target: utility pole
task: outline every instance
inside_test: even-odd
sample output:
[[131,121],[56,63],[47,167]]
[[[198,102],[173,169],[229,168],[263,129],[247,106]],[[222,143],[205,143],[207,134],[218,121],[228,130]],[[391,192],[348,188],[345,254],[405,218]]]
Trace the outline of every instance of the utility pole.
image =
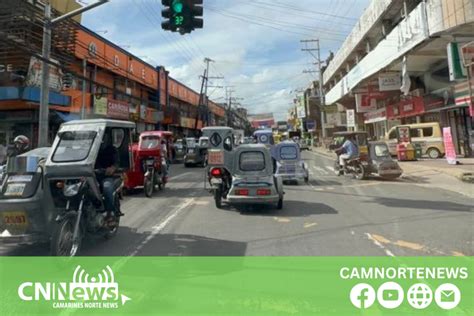
[[51,12],[51,5],[49,0],[46,0],[44,6],[44,19],[43,34],[42,55],[43,59],[42,64],[42,71],[40,95],[40,99],[38,137],[38,147],[47,147],[49,144],[49,80],[49,67],[51,47],[51,39],[52,29],[57,23],[92,9],[108,2],[110,0],[99,0],[99,1],[72,11],[56,18],[52,19]]
[[[320,116],[322,135],[321,135],[323,139],[327,137],[325,125],[325,114],[324,110],[325,104],[325,100],[323,88],[323,75],[321,67],[322,67],[321,55],[320,44],[320,39],[311,39],[309,40],[301,40],[302,43],[305,43],[305,48],[302,49],[302,51],[307,51],[316,59],[316,63],[318,67],[319,77],[319,83],[320,107]],[[308,48],[308,43],[312,43],[310,42],[316,43],[318,47],[314,48]],[[317,55],[314,54],[315,51],[317,51]]]

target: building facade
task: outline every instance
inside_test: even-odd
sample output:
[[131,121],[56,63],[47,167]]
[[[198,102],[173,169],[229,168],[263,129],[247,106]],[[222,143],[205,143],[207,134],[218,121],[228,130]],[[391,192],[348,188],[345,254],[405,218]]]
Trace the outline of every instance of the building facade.
[[[149,130],[162,129],[174,131],[179,136],[191,135],[195,130],[224,119],[225,111],[212,101],[203,102],[197,92],[171,77],[165,67],[155,67],[108,40],[72,20],[66,20],[53,29],[50,71],[50,118],[50,130],[49,141],[53,139],[56,132],[62,122],[82,118],[107,118],[132,121],[136,123],[138,132]],[[0,18],[0,143],[8,143],[17,135],[22,134],[28,136],[36,145],[38,137],[38,122],[42,65],[41,55],[43,15],[44,7],[40,1],[32,0],[0,0],[0,11],[5,13]],[[53,10],[53,17],[61,14],[57,11]]]
[[413,1],[373,0],[340,49],[327,66],[323,74],[326,106],[325,112],[334,111],[342,114],[351,111],[355,111],[355,123],[353,128],[367,130],[373,138],[384,138],[391,127],[402,124],[429,122],[439,122],[442,127],[451,127],[457,154],[465,156],[471,155],[474,138],[472,96],[468,85],[474,86],[472,79],[468,82],[468,71],[472,71],[472,59],[474,55],[474,0],[439,0]]

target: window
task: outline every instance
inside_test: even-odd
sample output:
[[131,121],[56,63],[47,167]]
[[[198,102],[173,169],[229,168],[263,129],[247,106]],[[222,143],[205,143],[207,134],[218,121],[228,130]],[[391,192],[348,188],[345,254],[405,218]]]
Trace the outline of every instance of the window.
[[410,129],[410,137],[413,138],[417,138],[421,137],[421,129]]
[[240,170],[245,171],[261,171],[265,169],[265,158],[263,153],[261,152],[244,152],[240,154],[239,161],[239,166]]
[[146,136],[142,138],[141,147],[141,149],[149,149],[158,148],[160,144],[160,139],[159,137],[151,136]]
[[384,144],[376,144],[374,149],[375,151],[375,155],[378,157],[385,157],[390,156],[390,153],[388,147]]
[[123,129],[112,129],[112,136],[113,146],[116,148],[120,148],[122,145],[125,138],[125,133]]
[[423,133],[423,136],[426,137],[432,137],[433,135],[433,128],[431,127],[426,127],[428,128],[424,128],[422,129]]
[[63,132],[60,136],[60,140],[52,158],[53,162],[70,162],[81,161],[87,158],[88,156],[94,140],[96,136],[96,132],[90,131],[82,131],[78,132]]
[[224,143],[223,145],[225,150],[227,151],[231,151],[233,146],[232,147],[233,143],[233,137],[232,137],[229,136],[224,139]]
[[297,159],[297,148],[293,146],[285,146],[280,148],[280,155],[282,159],[287,160]]
[[399,138],[397,136],[397,130],[395,129],[393,130],[389,133],[389,138],[390,140]]

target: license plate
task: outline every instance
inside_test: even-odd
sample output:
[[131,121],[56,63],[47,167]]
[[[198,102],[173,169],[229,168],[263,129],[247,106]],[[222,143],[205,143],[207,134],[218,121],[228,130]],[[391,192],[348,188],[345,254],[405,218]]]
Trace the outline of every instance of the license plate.
[[26,185],[25,183],[10,183],[8,184],[4,195],[7,196],[22,196]]
[[5,226],[12,227],[24,227],[28,225],[28,221],[27,216],[25,212],[6,212],[2,214],[3,223]]
[[223,165],[224,163],[224,153],[221,151],[210,151],[208,154],[208,164],[211,165]]
[[222,179],[220,179],[212,178],[211,181],[211,185],[218,185],[222,184]]

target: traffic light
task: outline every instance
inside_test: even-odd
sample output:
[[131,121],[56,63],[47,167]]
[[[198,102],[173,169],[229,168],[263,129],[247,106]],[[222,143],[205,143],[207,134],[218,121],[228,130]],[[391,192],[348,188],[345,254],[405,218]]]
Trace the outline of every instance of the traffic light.
[[194,29],[203,27],[203,19],[201,18],[203,14],[203,0],[162,0],[163,7],[162,12],[163,21],[162,24],[162,29],[183,34],[192,32]]

